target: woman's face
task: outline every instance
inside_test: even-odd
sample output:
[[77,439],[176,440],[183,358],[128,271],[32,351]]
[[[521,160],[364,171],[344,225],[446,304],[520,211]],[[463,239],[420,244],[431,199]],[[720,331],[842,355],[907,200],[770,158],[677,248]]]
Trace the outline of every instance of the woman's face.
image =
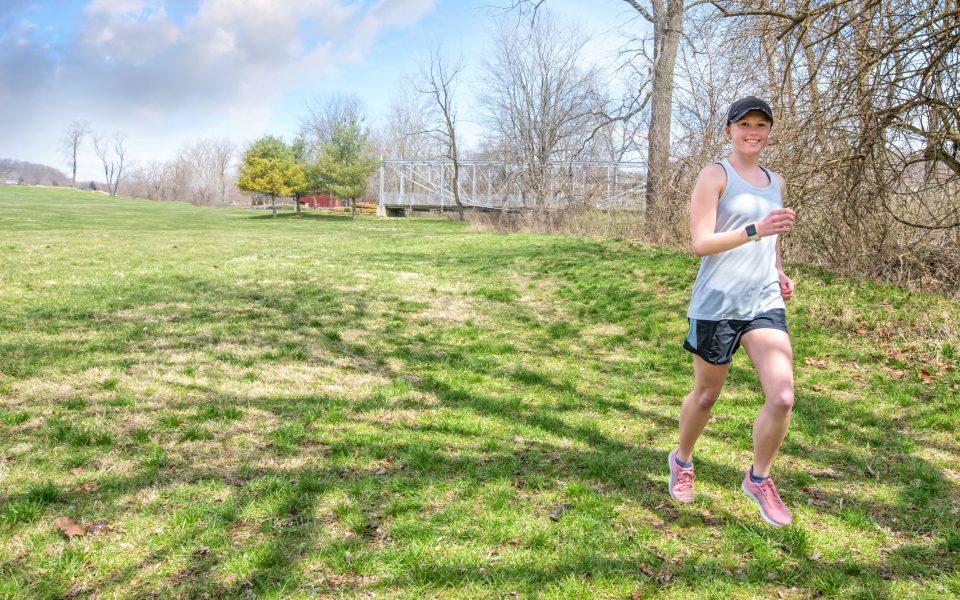
[[768,117],[761,112],[751,111],[738,120],[727,126],[728,137],[733,143],[734,150],[749,155],[757,155],[767,144],[771,128],[771,123]]

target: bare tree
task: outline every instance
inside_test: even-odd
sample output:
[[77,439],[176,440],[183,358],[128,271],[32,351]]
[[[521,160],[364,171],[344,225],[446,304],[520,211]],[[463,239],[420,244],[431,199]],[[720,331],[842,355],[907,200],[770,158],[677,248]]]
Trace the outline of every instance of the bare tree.
[[76,187],[77,158],[82,141],[90,132],[90,123],[84,120],[74,120],[68,126],[62,139],[62,145],[64,152],[67,156],[68,164],[72,170],[71,186]]
[[165,182],[165,178],[167,174],[167,168],[165,164],[158,161],[151,161],[146,167],[142,168],[146,185],[146,197],[150,199],[159,200],[164,200],[163,194]]
[[[647,157],[646,203],[648,210],[657,206],[670,190],[669,182],[673,97],[676,60],[682,38],[685,16],[688,10],[708,0],[623,0],[653,27],[652,56],[648,52],[645,35],[634,36],[633,43],[625,48],[623,54],[630,59],[642,58],[651,64],[650,89],[646,92],[646,86],[637,89],[634,104],[647,105],[647,99],[641,96],[649,96],[650,111]],[[511,6],[533,14],[535,22],[547,0],[513,0]]]
[[486,121],[491,135],[501,138],[500,144],[517,170],[521,195],[532,196],[537,207],[545,207],[549,188],[549,174],[552,163],[573,160],[583,155],[587,142],[595,133],[601,109],[598,105],[596,69],[584,69],[579,66],[579,57],[586,40],[578,30],[562,28],[550,13],[542,12],[525,33],[506,21],[500,21],[494,35],[492,52],[485,62],[485,91],[481,98]]
[[126,137],[118,132],[109,141],[102,133],[93,137],[94,149],[103,166],[108,191],[111,196],[115,196],[119,185],[123,177],[124,162],[127,150],[126,143]]
[[445,157],[452,162],[451,184],[454,200],[458,210],[460,220],[464,219],[463,204],[460,197],[459,182],[460,160],[457,135],[458,120],[455,99],[455,88],[457,78],[464,68],[462,57],[458,57],[455,61],[451,62],[447,60],[440,45],[430,49],[429,61],[421,65],[419,79],[415,87],[420,93],[428,97],[428,123],[424,132],[434,137],[443,149]]
[[651,59],[652,72],[650,93],[651,97],[650,126],[648,136],[646,196],[648,210],[662,202],[668,190],[670,162],[672,115],[676,58],[683,31],[684,17],[689,2],[684,0],[649,0],[649,4],[635,0],[624,0],[653,26],[653,55]]
[[595,92],[594,102],[597,109],[596,118],[592,132],[588,138],[590,144],[589,157],[596,161],[618,162],[629,160],[638,154],[646,132],[647,121],[639,109],[630,109],[630,98],[617,100],[607,98],[603,90],[598,88]]
[[361,125],[365,121],[363,101],[356,94],[346,94],[335,93],[327,95],[315,97],[306,104],[305,112],[300,119],[300,134],[314,153],[319,152],[319,148],[328,143],[333,139],[334,132],[338,126],[347,126],[352,124]]
[[[116,184],[125,195],[156,200],[171,200],[184,201],[200,205],[226,204],[239,198],[239,192],[234,185],[233,161],[236,157],[236,147],[233,141],[222,138],[201,138],[180,148],[175,158],[164,162],[152,161],[124,173],[122,180]],[[107,146],[101,138],[100,149],[106,154]]]
[[236,153],[236,145],[230,140],[226,138],[220,138],[211,141],[211,158],[215,176],[218,186],[220,204],[226,203],[226,198],[231,164],[235,157]]
[[388,109],[385,127],[382,134],[381,149],[387,155],[393,158],[408,159],[420,159],[436,157],[444,152],[441,144],[432,136],[427,133],[430,128],[428,121],[433,103],[433,98],[419,92],[414,84],[407,81],[400,84],[395,91]]
[[870,0],[842,0],[813,4],[799,0],[711,0],[715,15],[730,23],[722,45],[727,55],[746,57],[759,67],[750,74],[754,87],[772,99],[778,117],[769,157],[792,182],[789,197],[804,219],[790,241],[800,259],[818,262],[838,270],[907,284],[922,283],[949,289],[960,282],[960,136],[960,13],[952,0],[893,0],[881,3]]

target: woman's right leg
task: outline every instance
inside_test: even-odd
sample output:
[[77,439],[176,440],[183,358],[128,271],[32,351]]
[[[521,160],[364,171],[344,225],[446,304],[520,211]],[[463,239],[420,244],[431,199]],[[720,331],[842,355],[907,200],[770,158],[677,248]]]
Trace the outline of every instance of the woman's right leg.
[[695,444],[709,420],[712,408],[719,396],[726,378],[730,364],[716,365],[706,362],[700,356],[693,354],[695,377],[694,388],[685,398],[680,412],[679,443],[676,457],[683,462],[690,462]]

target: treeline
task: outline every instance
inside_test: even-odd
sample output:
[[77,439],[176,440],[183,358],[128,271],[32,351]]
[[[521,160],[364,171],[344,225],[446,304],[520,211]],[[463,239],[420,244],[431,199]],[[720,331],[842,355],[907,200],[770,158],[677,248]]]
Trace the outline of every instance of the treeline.
[[[296,133],[282,143],[282,160],[301,165],[299,174],[272,195],[333,186],[330,145],[336,131],[350,128],[351,161],[369,168],[374,158],[443,159],[454,165],[447,183],[459,205],[459,161],[476,158],[501,161],[507,166],[503,183],[534,208],[524,219],[498,219],[498,227],[575,231],[634,236],[681,246],[688,242],[688,198],[699,169],[730,152],[723,119],[731,101],[751,93],[768,99],[777,114],[766,165],[783,173],[789,183],[785,202],[799,211],[795,232],[783,240],[787,259],[807,261],[847,274],[944,290],[960,289],[960,15],[955,0],[839,0],[812,4],[803,0],[626,0],[621,52],[606,64],[588,64],[584,55],[588,37],[550,12],[551,0],[513,0],[510,11],[495,23],[487,50],[475,59],[481,78],[470,82],[477,111],[465,116],[458,109],[466,60],[435,46],[396,91],[386,115],[371,123],[361,99],[350,94],[319,97],[305,107]],[[236,202],[242,197],[237,187],[242,159],[253,146],[214,140],[189,143],[173,160],[124,171],[120,188],[131,195],[209,204]],[[574,164],[586,161],[640,161],[646,182],[637,195],[642,211],[596,210],[599,192],[567,184],[578,177]],[[483,135],[467,148],[462,129],[464,119],[481,125]],[[548,202],[560,188],[567,207],[560,211]],[[349,192],[377,189],[373,179]]]
[[39,185],[62,186],[70,185],[70,179],[60,171],[50,166],[12,159],[0,159],[0,182],[13,182],[25,185]]
[[771,166],[784,174],[788,182],[787,202],[798,211],[796,231],[784,241],[789,257],[853,275],[955,292],[960,281],[960,40],[960,12],[954,0],[893,0],[881,3],[864,0],[845,0],[815,4],[800,0],[714,1],[684,14],[685,43],[680,45],[677,64],[678,90],[674,123],[680,134],[673,145],[669,215],[682,229],[689,188],[700,166],[728,152],[721,126],[728,99],[752,89],[770,99],[777,116],[768,157]]
[[[646,165],[646,213],[639,234],[655,241],[682,244],[687,242],[689,193],[700,169],[730,152],[723,119],[730,102],[749,93],[769,99],[777,115],[767,165],[783,173],[788,181],[787,203],[798,210],[797,230],[784,241],[788,258],[816,264],[847,274],[956,293],[960,279],[960,11],[955,0],[839,0],[812,4],[804,0],[626,1],[633,16],[622,25],[627,38],[614,66],[617,71],[635,74],[621,107],[603,100],[601,123],[609,123]],[[517,125],[550,112],[556,94],[511,87],[510,104],[490,114],[491,131],[515,130],[514,136],[499,136],[505,151],[550,149],[560,127],[534,127],[540,137],[523,135]],[[501,60],[487,77],[493,85],[513,70],[522,69],[528,53],[545,54],[536,42],[517,47],[514,55],[495,53]],[[550,0],[516,0],[513,8],[532,22],[530,34],[535,41]],[[570,80],[560,62],[526,81]],[[575,129],[596,143],[596,121],[587,120]],[[563,144],[547,151],[553,160],[564,160]],[[576,124],[576,113],[568,113],[563,125]],[[577,106],[591,106],[586,98]]]
[[247,201],[236,185],[236,165],[240,151],[236,142],[222,138],[202,138],[183,146],[173,158],[167,161],[154,161],[132,168],[120,183],[120,194],[158,200],[179,200],[201,205],[239,204]]

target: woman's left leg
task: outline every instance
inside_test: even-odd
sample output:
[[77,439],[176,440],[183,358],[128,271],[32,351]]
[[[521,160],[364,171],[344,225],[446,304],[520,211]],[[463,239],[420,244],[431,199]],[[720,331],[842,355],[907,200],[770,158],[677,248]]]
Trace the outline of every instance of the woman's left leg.
[[758,371],[760,381],[765,398],[765,402],[755,421],[753,433],[754,441],[754,455],[753,474],[758,477],[768,477],[773,461],[785,437],[790,421],[794,399],[793,358],[791,341],[788,333],[779,329],[767,328],[749,330],[741,339],[741,343]]

